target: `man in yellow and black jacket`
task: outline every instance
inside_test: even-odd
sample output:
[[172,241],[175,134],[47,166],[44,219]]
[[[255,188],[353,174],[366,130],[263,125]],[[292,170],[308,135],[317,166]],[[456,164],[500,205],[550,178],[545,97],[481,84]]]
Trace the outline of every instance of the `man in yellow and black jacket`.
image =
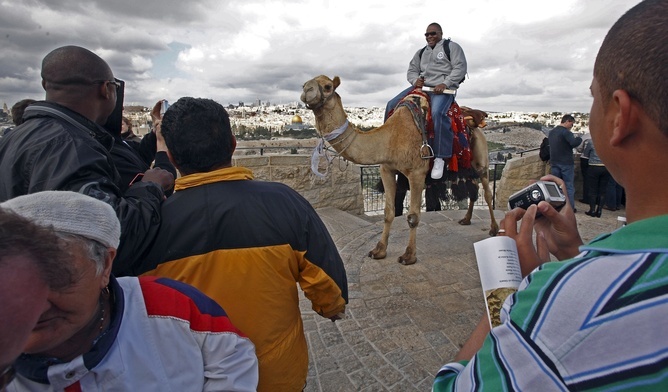
[[230,166],[236,141],[231,131],[228,114],[222,106],[212,100],[186,97],[180,99],[168,109],[162,120],[161,129],[173,163],[184,176],[176,180],[175,194],[162,205],[163,223],[142,269],[135,272],[172,278],[194,285],[225,308],[231,321],[255,343],[259,364],[259,391],[298,391],[304,388],[308,367],[308,353],[299,306],[297,282],[312,304],[312,309],[324,317],[336,320],[344,312],[348,297],[346,272],[339,254],[325,226],[309,203],[295,191],[281,183],[254,181],[252,172],[246,168]]

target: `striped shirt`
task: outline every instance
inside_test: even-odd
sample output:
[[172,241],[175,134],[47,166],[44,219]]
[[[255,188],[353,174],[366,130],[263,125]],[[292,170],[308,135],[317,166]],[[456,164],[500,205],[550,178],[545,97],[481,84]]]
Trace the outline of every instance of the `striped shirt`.
[[493,329],[476,355],[471,360],[444,365],[437,374],[432,391],[463,390],[528,391],[601,390],[668,390],[668,270],[668,214],[632,223],[612,233],[602,235],[580,249],[582,253],[570,261],[547,263],[524,279],[518,292],[505,301],[502,311],[502,325]]

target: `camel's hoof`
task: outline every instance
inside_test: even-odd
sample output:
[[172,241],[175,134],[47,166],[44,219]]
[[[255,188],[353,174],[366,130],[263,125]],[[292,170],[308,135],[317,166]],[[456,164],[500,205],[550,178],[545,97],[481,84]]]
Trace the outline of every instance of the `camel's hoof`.
[[470,219],[468,219],[464,218],[457,222],[461,225],[470,225],[471,223]]
[[384,251],[380,251],[376,249],[374,249],[368,253],[368,256],[374,259],[384,259],[386,256],[386,252]]
[[489,235],[492,236],[492,237],[497,235],[498,233],[498,227],[492,227],[489,232]]
[[416,257],[408,258],[401,256],[400,258],[399,256],[398,262],[403,265],[411,265],[416,263],[417,262],[417,258]]

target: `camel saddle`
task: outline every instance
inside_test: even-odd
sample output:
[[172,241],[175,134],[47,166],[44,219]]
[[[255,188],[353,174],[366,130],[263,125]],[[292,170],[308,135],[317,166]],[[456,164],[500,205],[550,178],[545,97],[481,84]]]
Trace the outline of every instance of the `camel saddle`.
[[[451,122],[451,128],[453,132],[453,148],[452,155],[448,162],[447,170],[451,177],[457,177],[456,173],[461,170],[468,171],[471,169],[471,155],[470,140],[471,134],[463,119],[462,111],[455,100],[446,112]],[[408,108],[411,112],[417,128],[421,131],[423,138],[423,146],[434,140],[434,127],[430,109],[430,96],[417,87],[408,93],[393,110],[389,113],[388,118],[399,107],[404,106]],[[433,158],[433,152],[429,155],[425,156],[421,147],[421,154],[423,158]]]

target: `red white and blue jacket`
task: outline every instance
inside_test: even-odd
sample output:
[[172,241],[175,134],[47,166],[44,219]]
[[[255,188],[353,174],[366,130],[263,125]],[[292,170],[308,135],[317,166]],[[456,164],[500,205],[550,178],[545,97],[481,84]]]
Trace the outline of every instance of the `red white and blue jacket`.
[[170,279],[149,277],[116,279],[112,278],[110,284],[115,300],[111,323],[108,330],[98,340],[90,351],[66,363],[61,363],[57,359],[40,357],[35,355],[23,355],[16,361],[17,378],[8,386],[8,391],[229,391],[256,391],[258,379],[257,359],[252,342],[232,325],[223,309],[212,300],[193,287]]

